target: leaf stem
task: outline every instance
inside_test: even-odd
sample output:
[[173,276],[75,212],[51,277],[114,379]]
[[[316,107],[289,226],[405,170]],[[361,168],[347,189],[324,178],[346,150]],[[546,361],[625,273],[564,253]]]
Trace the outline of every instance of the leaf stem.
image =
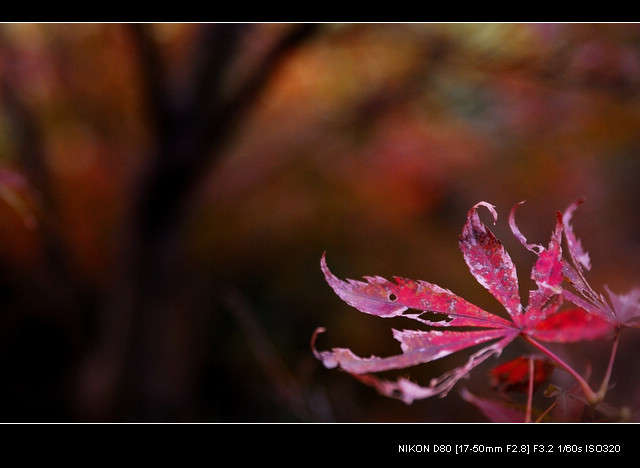
[[611,353],[607,369],[600,388],[597,394],[599,401],[603,401],[607,392],[612,371],[613,365],[617,351],[621,331],[619,327],[616,331]]
[[538,418],[536,421],[537,423],[541,422],[548,413],[557,405],[558,401],[557,398]]
[[566,363],[558,356],[550,350],[526,334],[522,334],[523,338],[538,349],[547,355],[556,362],[571,375],[574,377],[582,389],[590,405],[594,405],[602,401],[601,398],[600,392],[597,393],[593,391],[589,385],[571,366]]
[[533,395],[534,372],[534,361],[531,356],[529,359],[529,371],[530,375],[529,376],[528,393],[527,406],[526,410],[525,423],[531,422],[532,403]]

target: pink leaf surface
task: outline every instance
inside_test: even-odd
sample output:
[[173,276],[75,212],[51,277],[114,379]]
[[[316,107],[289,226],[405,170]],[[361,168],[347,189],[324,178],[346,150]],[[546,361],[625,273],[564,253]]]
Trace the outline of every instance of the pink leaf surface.
[[[523,245],[538,256],[530,274],[538,289],[530,291],[527,307],[522,308],[515,266],[502,244],[480,220],[477,211],[480,206],[487,208],[497,222],[497,213],[491,203],[479,202],[469,211],[458,243],[471,273],[506,309],[510,321],[476,306],[448,290],[425,281],[394,277],[395,283],[378,276],[364,276],[365,281],[339,279],[328,269],[325,253],[321,259],[321,269],[328,284],[342,300],[364,313],[384,318],[401,317],[413,319],[434,329],[428,330],[393,330],[394,337],[400,344],[403,353],[387,357],[360,357],[347,348],[334,348],[328,351],[317,351],[314,338],[324,329],[317,330],[312,341],[313,354],[328,368],[340,368],[384,394],[408,402],[436,395],[445,396],[456,383],[487,358],[500,355],[504,348],[520,335],[545,341],[563,343],[600,338],[612,330],[611,318],[602,312],[594,316],[593,310],[601,310],[590,294],[584,299],[575,294],[569,297],[580,307],[587,305],[583,310],[560,310],[566,293],[562,285],[567,272],[585,285],[584,290],[591,291],[581,273],[587,257],[572,232],[569,247],[575,249],[570,255],[577,260],[574,269],[563,259],[561,244],[563,231],[571,217],[572,210],[556,216],[556,224],[547,248],[528,242],[515,223],[515,210],[522,202],[512,208],[509,219],[512,232]],[[376,378],[372,373],[401,369],[437,360],[456,352],[482,344],[486,345],[472,354],[464,365],[435,378],[425,387],[403,378],[393,381]],[[635,323],[640,311],[640,289],[623,296],[611,295],[623,320]],[[442,313],[446,320],[434,321],[423,317],[424,312]],[[463,327],[468,329],[451,330],[447,327]]]
[[527,323],[534,323],[543,320],[548,316],[554,314],[560,306],[562,301],[562,290],[561,285],[563,281],[563,264],[561,244],[562,227],[562,221],[561,216],[558,212],[556,227],[552,235],[548,248],[540,250],[538,259],[535,264],[532,270],[531,277],[539,288],[530,292],[528,305],[525,315],[525,319]]
[[562,257],[561,241],[563,228],[562,215],[557,212],[556,219],[556,226],[551,238],[548,248],[545,249],[542,245],[528,243],[526,239],[517,226],[515,219],[515,210],[525,202],[521,201],[511,209],[509,217],[509,224],[513,234],[521,243],[524,247],[533,252],[539,257],[532,270],[531,277],[537,284],[538,289],[530,292],[528,308],[541,309],[551,296],[558,294],[562,292],[561,285],[563,278],[563,269],[564,263]]
[[614,328],[611,323],[598,316],[589,313],[581,309],[567,309],[558,313],[541,321],[529,330],[529,335],[533,337],[547,342],[566,343],[588,340],[592,340],[601,338],[612,332]]
[[634,288],[626,294],[615,294],[605,285],[611,303],[607,302],[604,297],[593,289],[585,278],[583,269],[589,270],[591,266],[589,256],[583,248],[579,239],[575,236],[571,223],[572,216],[583,200],[579,200],[571,204],[565,211],[563,215],[563,223],[570,256],[573,266],[566,264],[563,273],[574,287],[577,294],[571,291],[565,290],[564,295],[567,299],[576,305],[618,327],[640,327],[640,288]]
[[[584,270],[588,271],[591,267],[589,256],[583,248],[580,240],[575,236],[571,222],[574,213],[577,208],[583,201],[579,200],[570,205],[563,214],[563,221],[565,237],[568,247],[571,264],[567,263],[563,271],[566,277],[575,288],[578,293],[587,301],[587,304],[573,302],[578,306],[583,307],[587,310],[606,319],[615,321],[613,311],[602,295],[595,292],[589,284],[584,276]],[[574,299],[573,293],[567,291],[566,295],[569,300]]]
[[583,248],[580,240],[575,236],[571,222],[573,214],[579,205],[583,203],[583,200],[578,200],[570,205],[563,214],[563,218],[562,220],[564,225],[565,235],[569,249],[570,255],[572,260],[575,265],[588,270],[591,268],[590,258],[588,254]]
[[394,338],[401,343],[402,354],[383,358],[374,356],[366,358],[358,357],[347,348],[335,348],[330,351],[315,351],[316,355],[327,368],[339,367],[353,374],[361,374],[373,372],[381,372],[396,369],[401,369],[436,360],[461,350],[492,340],[509,336],[515,338],[517,332],[513,330],[490,329],[490,330],[460,332],[452,331],[443,332],[438,330],[428,331],[405,330],[403,331],[393,330]]
[[517,226],[515,222],[515,212],[517,207],[525,203],[523,200],[512,207],[509,217],[508,221],[512,232],[516,238],[520,241],[523,246],[529,250],[538,254],[544,250],[542,246],[538,244],[532,244],[528,243],[526,238],[521,232]]
[[357,379],[377,389],[379,393],[390,397],[397,398],[408,404],[416,400],[437,396],[443,397],[446,396],[459,380],[468,377],[469,372],[490,357],[495,356],[499,356],[502,351],[515,337],[515,335],[508,335],[498,342],[482,348],[478,351],[472,354],[464,365],[442,374],[440,377],[431,379],[429,386],[422,386],[402,377],[395,381],[391,381],[378,378],[370,374],[352,374]]
[[[441,327],[458,326],[471,326],[495,328],[513,326],[510,322],[499,316],[489,313],[447,290],[424,281],[417,281],[396,277],[396,283],[392,283],[381,277],[365,277],[367,282],[352,280],[342,281],[332,274],[327,265],[324,253],[321,259],[321,268],[327,282],[341,299],[362,312],[381,317],[391,317],[402,316],[414,319],[428,325]],[[448,321],[432,321],[419,317],[422,313],[427,311],[445,314],[452,320]],[[409,309],[423,311],[416,314],[403,313]]]
[[[515,209],[525,202],[521,202],[512,208],[509,219],[510,227],[516,238],[528,249],[539,256],[530,277],[538,284],[538,289],[530,292],[529,304],[525,316],[525,326],[531,330],[530,335],[544,341],[563,342],[570,342],[600,338],[613,330],[610,324],[613,313],[602,297],[593,291],[584,278],[581,268],[590,267],[589,257],[573,232],[570,222],[573,213],[580,202],[573,203],[563,214],[557,213],[556,226],[551,238],[549,245],[546,249],[539,244],[529,244],[515,223]],[[555,315],[565,297],[584,310],[571,310]],[[573,266],[564,260],[562,256],[561,241],[564,232]],[[586,299],[581,298],[563,288],[562,284],[566,276],[569,280]]]
[[483,202],[479,202],[469,211],[467,221],[460,236],[459,244],[464,256],[465,261],[474,277],[504,306],[514,322],[519,324],[521,308],[516,269],[510,257],[499,240],[493,234],[480,220],[477,211],[478,206],[484,206],[492,213],[495,222],[497,218],[497,214],[493,205]]
[[626,294],[619,294],[613,293],[606,285],[605,287],[612,303],[614,313],[619,324],[629,327],[640,327],[640,288],[634,288]]

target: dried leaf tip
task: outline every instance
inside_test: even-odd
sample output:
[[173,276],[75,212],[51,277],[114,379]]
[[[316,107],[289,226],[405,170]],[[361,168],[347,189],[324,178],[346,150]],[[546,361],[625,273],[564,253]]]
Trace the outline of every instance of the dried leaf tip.
[[493,217],[494,225],[497,223],[498,215],[494,205],[484,201],[481,201],[477,203],[469,210],[468,215],[468,217],[470,217],[476,212],[478,207],[480,206],[484,206],[485,207],[489,210]]
[[573,214],[580,204],[584,203],[584,199],[581,198],[572,203],[564,212],[562,215],[562,222],[564,226],[565,237],[567,241],[570,255],[577,269],[581,267],[588,271],[591,269],[591,266],[589,254],[585,251],[580,240],[575,236],[571,222]]
[[508,220],[510,228],[513,234],[516,238],[526,249],[535,253],[538,255],[544,250],[543,246],[538,244],[533,244],[528,243],[526,238],[521,232],[517,226],[515,220],[515,212],[517,208],[526,202],[523,200],[512,207],[509,216],[509,220]]
[[316,342],[318,335],[325,332],[327,330],[323,327],[317,327],[314,331],[312,335],[310,344],[313,355],[319,360],[322,360],[322,356],[320,352],[317,351],[316,346]]
[[324,273],[325,277],[332,276],[328,268],[326,260],[326,251],[324,251],[321,257],[320,264],[322,273],[323,272]]

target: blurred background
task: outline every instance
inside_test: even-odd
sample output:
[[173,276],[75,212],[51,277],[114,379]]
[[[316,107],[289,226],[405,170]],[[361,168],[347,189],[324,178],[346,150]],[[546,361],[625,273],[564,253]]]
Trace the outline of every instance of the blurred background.
[[[513,344],[500,359],[479,366],[444,399],[434,398],[407,404],[381,396],[342,371],[325,369],[310,351],[313,329],[326,327],[317,348],[348,347],[361,356],[398,354],[390,328],[413,328],[416,322],[369,317],[343,303],[325,282],[318,264],[323,252],[337,277],[358,279],[365,275],[402,276],[436,283],[497,314],[504,310],[470,275],[456,243],[470,207],[483,200],[497,206],[498,224],[480,212],[515,260],[525,299],[534,257],[513,238],[506,223],[510,207],[525,199],[517,214],[519,228],[531,242],[547,244],[557,213],[578,198],[586,199],[574,216],[574,228],[592,258],[591,284],[599,291],[606,284],[619,294],[640,283],[640,24],[511,24],[507,23],[289,24],[58,24],[0,23],[0,421],[18,422],[482,422],[485,416],[458,395],[461,387],[491,396],[487,370],[508,358],[534,351],[523,343]],[[611,402],[635,409],[640,389],[636,360],[640,336],[629,329],[623,335],[612,381]],[[599,384],[611,345],[607,340],[553,349]],[[466,353],[402,372],[422,384],[467,359]]]

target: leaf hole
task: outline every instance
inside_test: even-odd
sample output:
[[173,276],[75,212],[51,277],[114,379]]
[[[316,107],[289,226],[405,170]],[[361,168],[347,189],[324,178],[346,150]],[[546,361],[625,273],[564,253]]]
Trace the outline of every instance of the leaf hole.
[[453,318],[446,314],[429,311],[428,311],[421,314],[421,318],[428,320],[432,322],[449,322],[453,320]]
[[431,322],[451,322],[453,319],[453,317],[443,313],[434,312],[415,309],[408,309],[403,311],[402,315],[413,317],[418,316],[422,319],[427,320]]

